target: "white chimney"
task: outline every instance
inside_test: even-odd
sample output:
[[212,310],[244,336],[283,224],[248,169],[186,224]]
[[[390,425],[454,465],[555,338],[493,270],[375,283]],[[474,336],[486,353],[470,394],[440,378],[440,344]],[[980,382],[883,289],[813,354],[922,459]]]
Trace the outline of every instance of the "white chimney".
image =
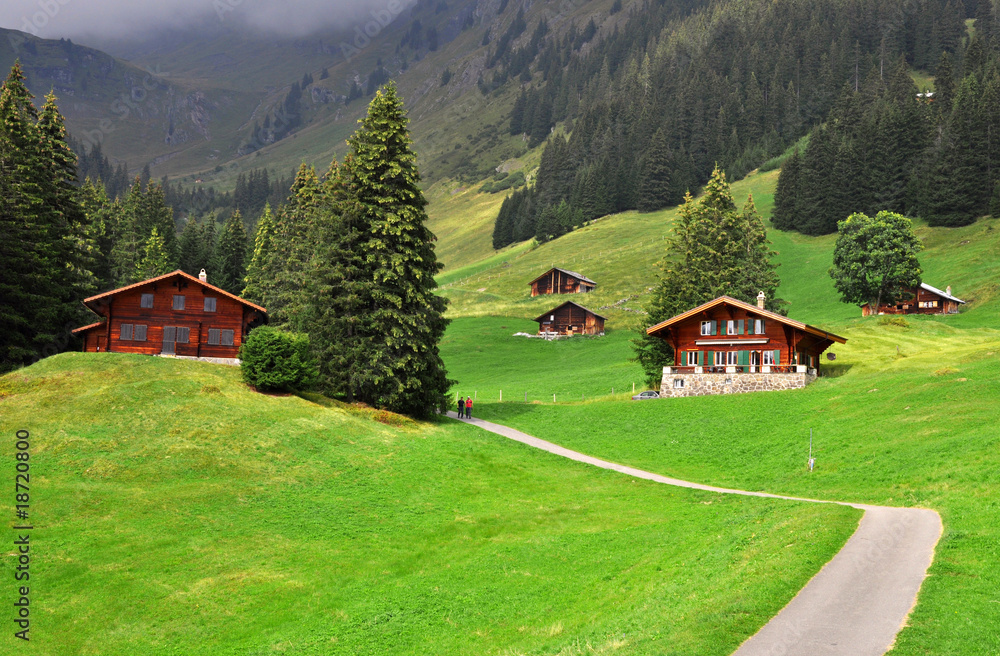
[[200,281],[208,283],[207,282],[207,276],[206,272],[204,268],[203,267],[200,271],[199,276]]
[[763,310],[765,307],[765,302],[766,296],[764,292],[760,291],[757,297],[757,304],[758,308]]
[[952,289],[950,285],[946,287],[946,293],[950,296],[952,293]]

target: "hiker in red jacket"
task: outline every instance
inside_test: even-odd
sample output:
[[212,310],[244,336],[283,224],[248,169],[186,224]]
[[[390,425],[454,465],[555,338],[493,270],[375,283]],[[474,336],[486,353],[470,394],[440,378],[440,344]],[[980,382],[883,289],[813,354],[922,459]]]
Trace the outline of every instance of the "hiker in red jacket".
[[471,419],[471,415],[473,404],[473,400],[471,397],[467,397],[465,405],[465,410],[466,418]]

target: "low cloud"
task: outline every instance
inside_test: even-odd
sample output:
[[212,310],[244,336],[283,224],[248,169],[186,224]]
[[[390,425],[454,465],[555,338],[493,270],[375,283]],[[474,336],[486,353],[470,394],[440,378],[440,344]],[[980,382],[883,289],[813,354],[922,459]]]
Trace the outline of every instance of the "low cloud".
[[304,35],[326,28],[350,25],[375,11],[385,10],[388,5],[399,6],[412,4],[412,0],[156,0],[152,2],[129,0],[3,0],[4,9],[0,14],[0,27],[20,30],[45,38],[71,38],[94,37],[106,39],[132,39],[156,31],[202,26],[207,27],[225,25],[248,26],[264,32],[291,35]]

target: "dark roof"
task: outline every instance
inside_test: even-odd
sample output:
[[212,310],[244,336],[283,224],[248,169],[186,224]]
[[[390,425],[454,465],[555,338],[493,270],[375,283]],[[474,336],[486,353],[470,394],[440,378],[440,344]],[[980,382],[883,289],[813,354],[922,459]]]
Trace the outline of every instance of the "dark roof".
[[938,289],[932,286],[925,283],[921,283],[921,288],[931,292],[949,300],[954,301],[958,303],[965,304],[965,301],[959,299],[944,291]]
[[579,273],[557,267],[553,267],[533,280],[528,283],[530,285],[553,271],[560,271],[582,281],[595,285],[597,284],[596,282]]
[[722,296],[646,329],[648,334],[652,335],[675,324],[694,316],[701,312],[721,304],[727,304],[742,308],[760,316],[772,319],[820,337],[839,343],[846,343],[846,339],[818,328],[790,319],[782,315],[766,310],[761,309],[754,305],[726,296]]
[[548,315],[552,314],[566,305],[573,305],[599,318],[606,320],[606,317],[598,314],[587,308],[572,301],[567,301],[563,303],[537,317],[534,321],[540,322]]
[[159,276],[109,291],[84,299],[83,303],[89,308],[93,310],[91,303],[138,287],[177,276],[182,277],[188,280],[196,283],[215,292],[228,297],[242,304],[266,314],[266,309],[227,291],[203,281],[198,278],[178,269],[170,273]]

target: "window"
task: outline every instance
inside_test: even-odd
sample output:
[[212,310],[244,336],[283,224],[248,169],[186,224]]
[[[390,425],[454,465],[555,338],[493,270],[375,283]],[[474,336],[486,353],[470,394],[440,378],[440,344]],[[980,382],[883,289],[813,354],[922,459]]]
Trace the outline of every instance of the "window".
[[727,321],[726,334],[729,335],[733,335],[737,334],[737,322],[734,320]]
[[174,295],[172,309],[175,310],[185,310],[185,296],[181,295]]
[[204,312],[215,312],[217,299],[214,297],[204,297]]
[[686,351],[686,366],[698,366],[698,351]]
[[153,304],[154,294],[145,294],[144,292],[141,296],[140,308],[153,308]]
[[763,352],[763,360],[762,364],[766,366],[769,365],[773,365],[777,364],[775,360],[774,353],[776,352],[768,350]]
[[229,346],[234,346],[234,330],[222,330],[221,335],[222,345]]
[[178,327],[176,334],[176,341],[179,343],[189,343],[190,328],[186,327]]
[[753,329],[754,334],[759,335],[765,334],[765,325],[763,319],[755,319]]
[[220,329],[208,329],[208,345],[220,345]]
[[919,301],[919,308],[934,308],[938,306],[938,302],[936,301]]
[[676,389],[680,389],[684,388],[684,379],[674,379],[673,383],[673,387]]
[[738,364],[738,353],[740,353],[736,351],[726,352],[726,366],[734,366]]
[[701,321],[701,333],[699,333],[703,336],[709,336],[713,334],[712,327],[712,321]]
[[134,335],[133,339],[136,341],[146,341],[147,335],[147,325],[134,325]]
[[120,331],[120,340],[124,341],[128,341],[132,340],[133,330],[133,324],[121,324]]

